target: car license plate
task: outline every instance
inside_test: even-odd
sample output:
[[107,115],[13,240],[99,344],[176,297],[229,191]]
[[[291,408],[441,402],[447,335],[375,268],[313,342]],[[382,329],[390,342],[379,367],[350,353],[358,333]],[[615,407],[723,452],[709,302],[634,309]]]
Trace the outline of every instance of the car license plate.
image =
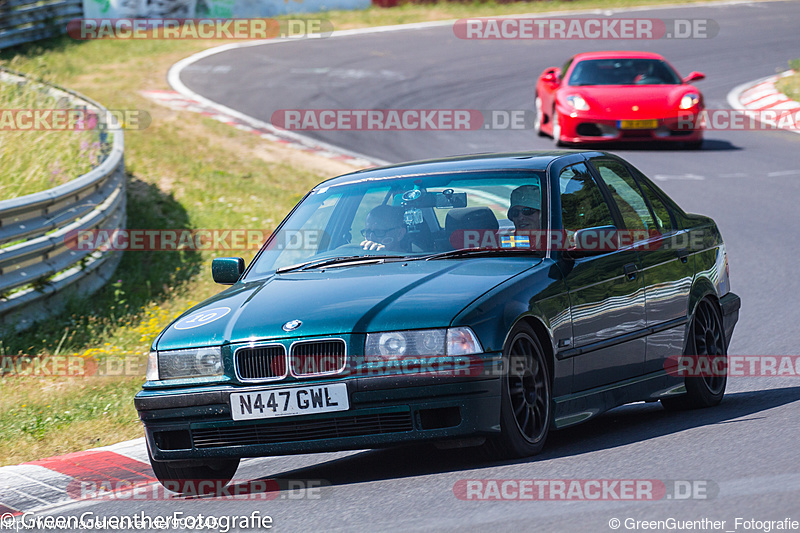
[[348,410],[349,406],[347,387],[345,383],[331,384],[256,391],[240,393],[231,393],[230,400],[233,420],[247,420],[332,412]]
[[658,120],[619,120],[618,123],[618,128],[623,129],[653,129],[657,128],[658,124]]

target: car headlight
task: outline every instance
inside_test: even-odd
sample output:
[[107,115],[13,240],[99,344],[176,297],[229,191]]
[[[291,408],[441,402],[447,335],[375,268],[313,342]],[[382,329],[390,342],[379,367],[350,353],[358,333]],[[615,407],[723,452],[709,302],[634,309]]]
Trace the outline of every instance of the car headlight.
[[585,100],[579,95],[570,95],[566,97],[567,103],[575,109],[584,111],[589,110],[589,106]]
[[679,108],[683,110],[689,109],[695,106],[699,103],[700,99],[699,94],[695,93],[686,93],[681,99],[680,103]]
[[151,350],[148,356],[146,376],[147,381],[154,381],[159,380],[158,363],[158,355],[155,350]]
[[416,358],[420,357],[457,356],[474,354],[482,352],[482,348],[473,331],[467,327],[458,328],[394,331],[367,334],[365,346],[365,361],[376,361],[407,357]]
[[147,380],[162,380],[197,377],[219,376],[223,374],[221,347],[206,347],[200,348],[150,352],[148,363]]

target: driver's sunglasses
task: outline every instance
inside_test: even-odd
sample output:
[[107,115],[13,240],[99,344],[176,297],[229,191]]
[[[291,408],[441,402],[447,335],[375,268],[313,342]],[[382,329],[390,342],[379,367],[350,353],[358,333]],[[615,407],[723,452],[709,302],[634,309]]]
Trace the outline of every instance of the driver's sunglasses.
[[384,230],[365,229],[361,230],[362,236],[367,237],[369,234],[380,239],[386,237],[388,233],[399,228],[392,228]]
[[509,219],[515,218],[520,215],[527,216],[531,216],[540,212],[537,208],[514,206],[509,209],[507,215]]

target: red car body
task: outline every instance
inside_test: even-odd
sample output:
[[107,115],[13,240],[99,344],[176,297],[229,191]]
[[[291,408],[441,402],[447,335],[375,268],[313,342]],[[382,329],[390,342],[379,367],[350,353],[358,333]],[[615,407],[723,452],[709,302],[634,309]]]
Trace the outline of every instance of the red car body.
[[539,134],[552,136],[557,144],[651,141],[679,142],[696,149],[702,143],[704,127],[700,116],[704,106],[702,93],[689,82],[704,79],[703,73],[693,72],[684,78],[659,54],[645,52],[609,51],[578,54],[569,60],[563,68],[553,67],[546,69],[539,78],[536,87],[536,129]]

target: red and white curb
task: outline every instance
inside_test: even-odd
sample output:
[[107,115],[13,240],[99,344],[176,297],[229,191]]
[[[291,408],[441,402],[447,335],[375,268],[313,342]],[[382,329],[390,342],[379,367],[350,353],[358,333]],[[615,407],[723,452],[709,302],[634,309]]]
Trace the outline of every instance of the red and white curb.
[[150,466],[144,437],[110,446],[48,458],[12,466],[0,467],[0,516],[15,516],[23,513],[40,510],[60,504],[74,502],[81,499],[81,482],[91,483],[95,486],[121,486],[132,487],[154,483],[156,479]]
[[340,161],[359,169],[384,165],[386,162],[346,151],[328,144],[316,141],[308,137],[286,131],[248,116],[237,113],[231,113],[226,109],[211,105],[207,102],[200,99],[190,97],[175,91],[165,90],[148,90],[140,92],[142,95],[160,104],[175,110],[195,112],[232,126],[238,129],[252,133],[268,141],[279,143],[302,151],[333,160]]
[[[791,75],[795,73],[792,70],[741,85],[733,89],[728,95],[728,103],[735,109],[759,112],[755,115],[760,121],[773,126],[800,134],[800,103],[791,99],[776,89],[775,83],[780,79]],[[764,111],[774,111],[778,119],[774,120],[766,119]]]

